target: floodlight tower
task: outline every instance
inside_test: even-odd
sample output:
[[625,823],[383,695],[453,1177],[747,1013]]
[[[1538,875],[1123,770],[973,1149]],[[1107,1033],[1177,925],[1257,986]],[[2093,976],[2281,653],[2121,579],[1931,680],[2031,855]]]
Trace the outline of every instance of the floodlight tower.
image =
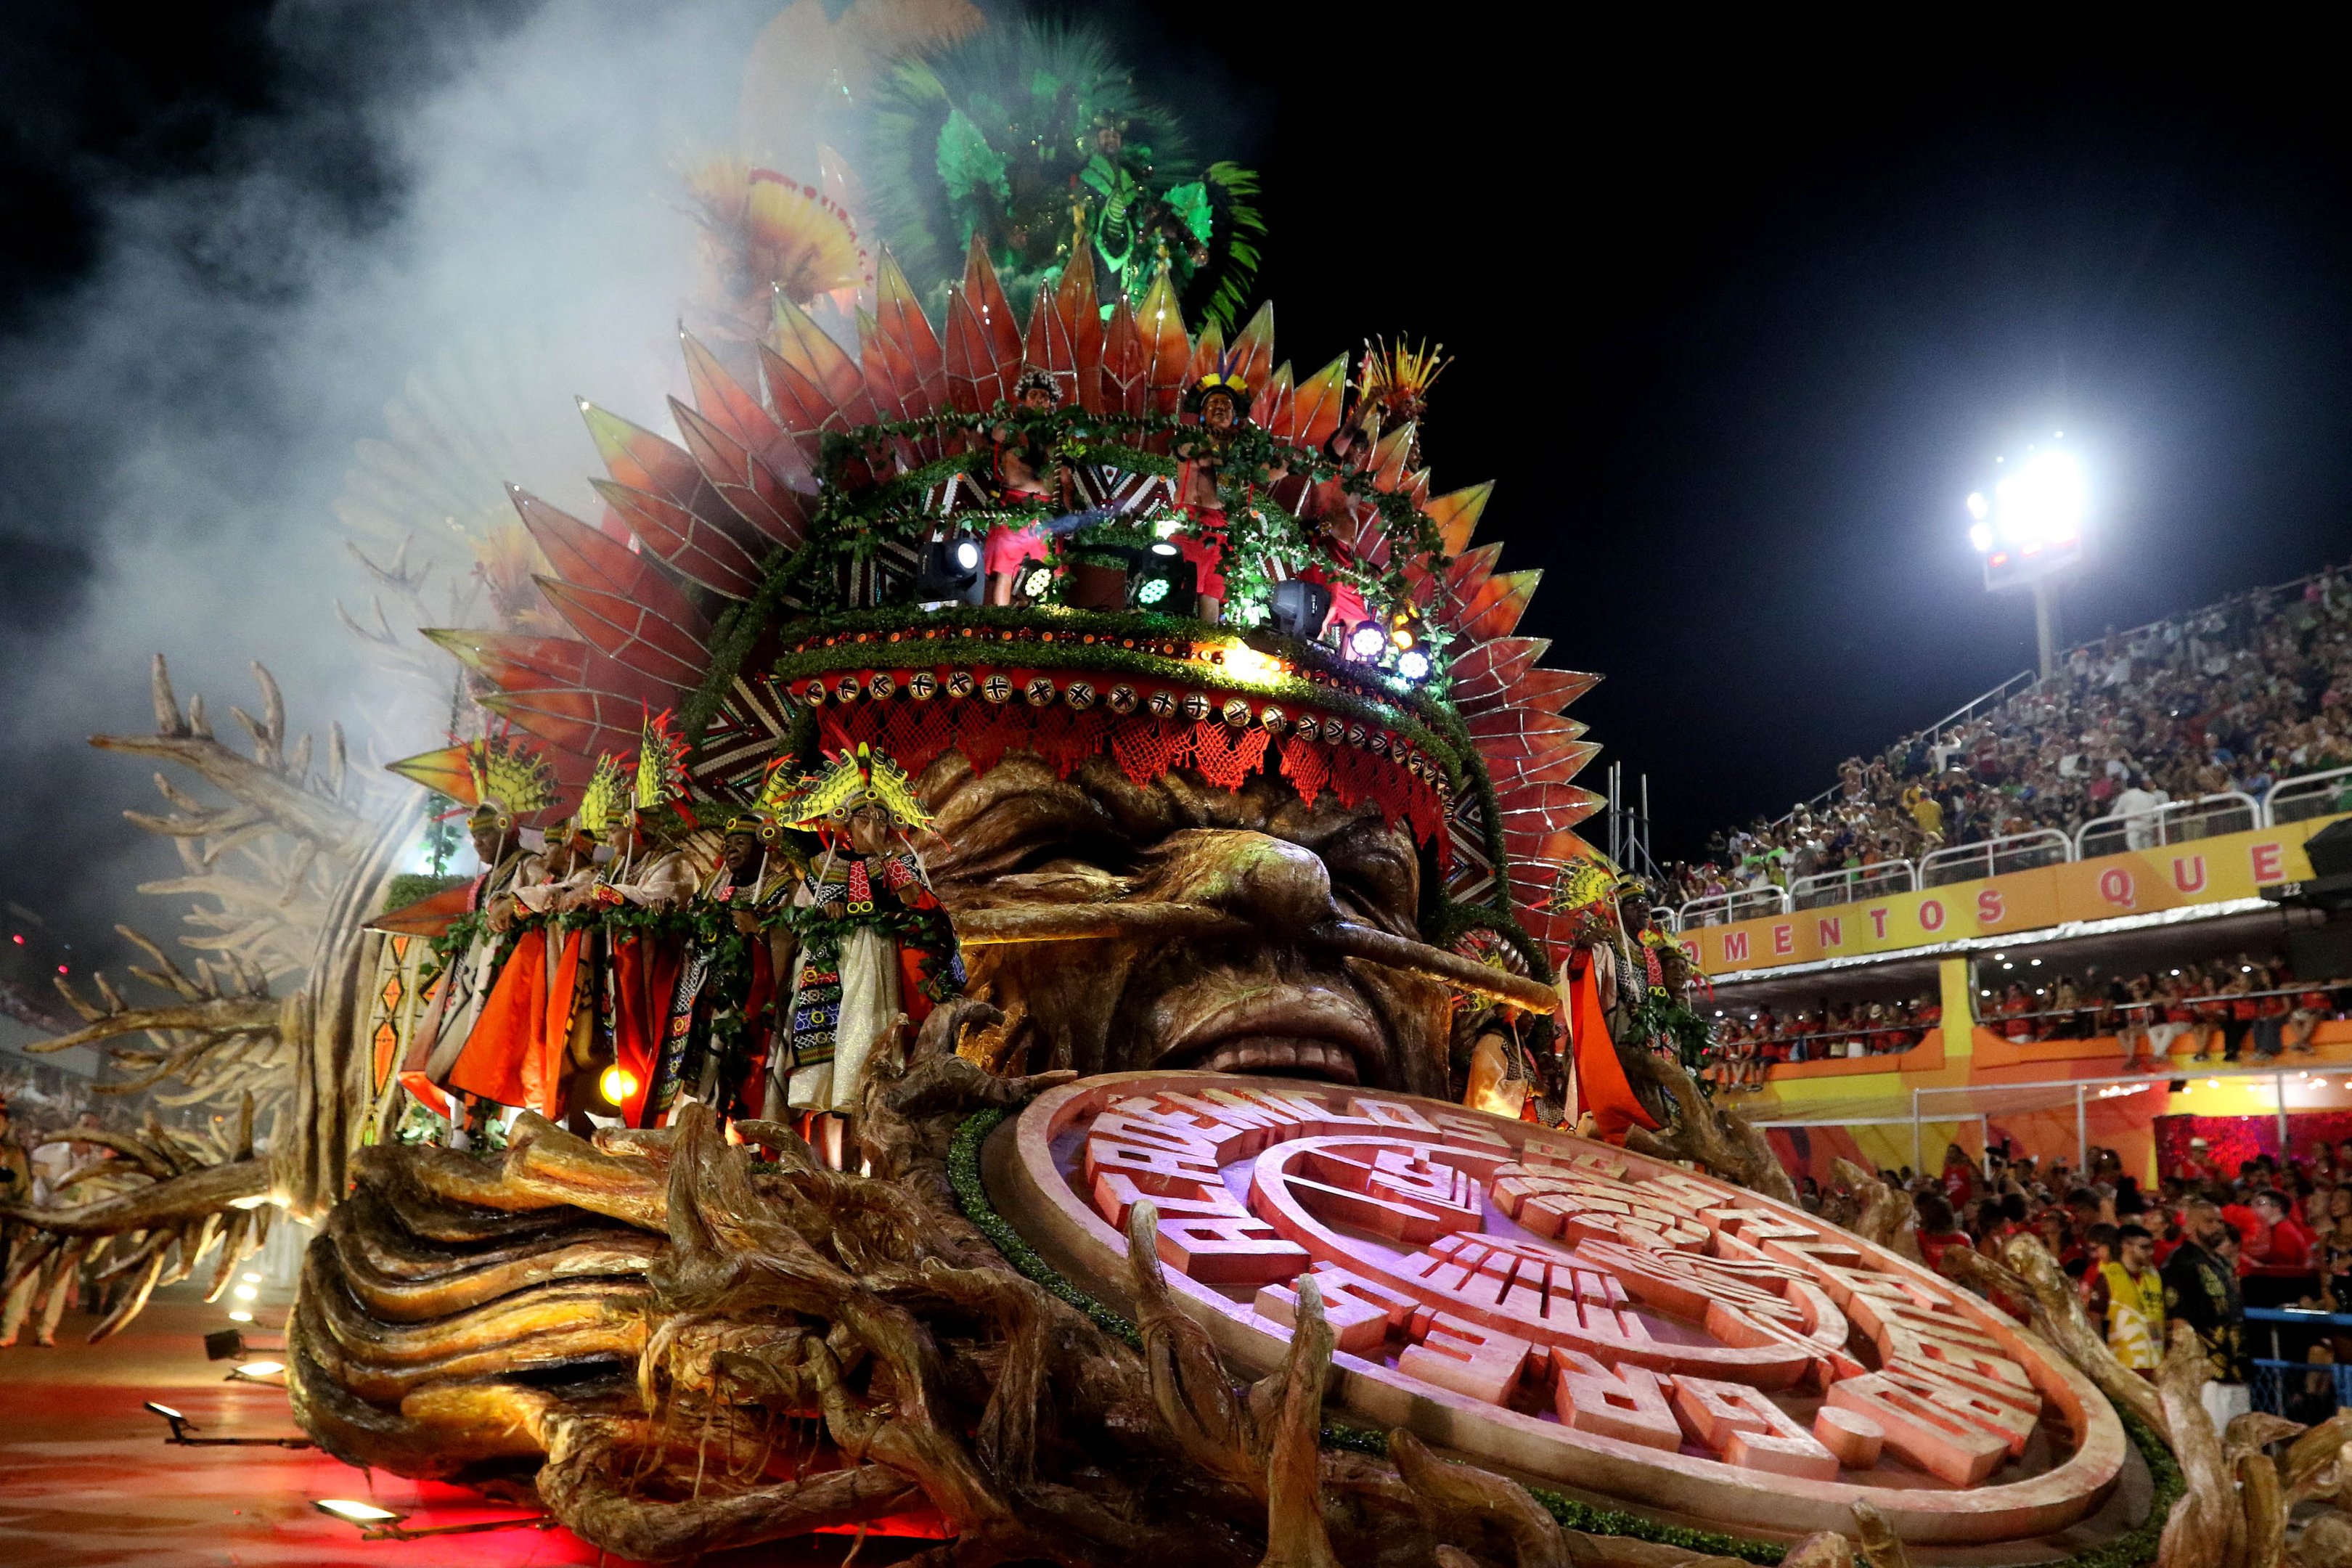
[[2063,430],[2048,443],[2028,446],[2019,464],[1995,459],[2004,471],[1989,490],[1970,493],[1965,504],[1972,519],[1969,540],[1982,558],[1985,588],[1990,593],[2021,588],[2031,590],[2035,611],[2039,672],[2044,681],[2053,675],[2057,637],[2054,595],[2060,580],[2085,559],[2083,527],[2087,508],[2087,487],[2082,465],[2063,445]]

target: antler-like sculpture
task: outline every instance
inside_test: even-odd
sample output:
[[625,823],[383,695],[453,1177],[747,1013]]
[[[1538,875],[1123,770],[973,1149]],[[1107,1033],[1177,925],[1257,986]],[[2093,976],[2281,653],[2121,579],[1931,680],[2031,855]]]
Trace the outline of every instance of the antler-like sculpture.
[[100,1282],[127,1278],[132,1286],[88,1336],[94,1342],[110,1337],[138,1314],[155,1288],[187,1278],[208,1253],[218,1253],[205,1300],[218,1300],[240,1262],[260,1247],[271,1222],[267,1162],[254,1155],[254,1102],[243,1100],[234,1129],[217,1125],[206,1135],[168,1131],[150,1114],[142,1137],[79,1128],[42,1142],[95,1143],[111,1150],[119,1158],[85,1166],[64,1185],[105,1185],[117,1190],[90,1201],[60,1207],[0,1207],[0,1217],[33,1227],[33,1239],[14,1260],[0,1294],[9,1304],[10,1331],[23,1315],[45,1316],[54,1296],[68,1288],[80,1268],[92,1268]]

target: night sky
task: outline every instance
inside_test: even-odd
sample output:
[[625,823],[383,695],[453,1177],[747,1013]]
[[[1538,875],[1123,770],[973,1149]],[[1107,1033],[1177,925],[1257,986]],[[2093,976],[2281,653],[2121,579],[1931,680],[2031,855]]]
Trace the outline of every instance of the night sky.
[[[1490,7],[1425,8],[1394,25],[1357,8],[1127,5],[1103,7],[1150,88],[1185,109],[1202,145],[1262,169],[1273,237],[1262,290],[1276,301],[1282,354],[1311,367],[1376,331],[1443,340],[1451,354],[1426,436],[1438,489],[1498,479],[1482,537],[1507,541],[1504,564],[1548,569],[1528,630],[1557,638],[1550,660],[1608,677],[1576,710],[1611,756],[1650,774],[1662,851],[1693,853],[1710,831],[1829,785],[1837,760],[1927,721],[2032,661],[2029,606],[1982,593],[1959,502],[2001,452],[2063,427],[2093,475],[2095,563],[2063,602],[2067,633],[2130,625],[2345,556],[2352,475],[2352,164],[2332,62],[2279,39],[2242,61],[2203,36],[2158,58],[2092,35],[1978,37],[1894,45],[1849,35],[1597,37],[1557,22],[1507,26]],[[0,348],[55,321],[100,257],[110,205],[267,151],[357,234],[397,223],[404,193],[374,140],[387,100],[463,68],[468,45],[524,24],[532,5],[455,4],[209,8],[121,25],[60,6],[15,18],[0,47]],[[20,353],[0,439],[0,659],[18,663],[70,629],[89,590],[95,513],[76,475],[122,446],[106,409],[45,404]],[[142,788],[139,767],[68,755],[96,723],[1,700],[19,776],[5,810],[6,895],[99,942],[107,900],[73,884],[92,848],[135,837],[110,816]],[[131,721],[140,713],[142,648],[121,657]],[[325,56],[287,42],[322,26],[344,36]],[[305,288],[297,268],[238,288]]]

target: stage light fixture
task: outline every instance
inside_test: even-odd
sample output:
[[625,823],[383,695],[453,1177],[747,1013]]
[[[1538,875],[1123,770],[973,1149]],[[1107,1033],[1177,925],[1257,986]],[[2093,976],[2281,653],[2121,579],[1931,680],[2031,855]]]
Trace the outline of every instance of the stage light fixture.
[[1330,611],[1333,597],[1328,586],[1292,577],[1273,584],[1269,595],[1269,613],[1274,630],[1302,641],[1311,641],[1318,635]]
[[1020,595],[1033,601],[1042,599],[1051,586],[1054,579],[1053,568],[1039,563],[1027,567],[1020,575],[1017,585]]
[[1184,560],[1175,545],[1164,542],[1156,543],[1130,574],[1129,589],[1135,606],[1174,614],[1189,613],[1198,596],[1198,568],[1195,563]]
[[269,1360],[255,1360],[239,1364],[231,1371],[226,1381],[235,1382],[252,1382],[272,1386],[283,1386],[268,1381],[282,1376],[286,1370],[284,1363]]
[[247,1353],[247,1346],[244,1335],[237,1330],[224,1330],[208,1333],[203,1338],[208,1361],[230,1360]]
[[255,1286],[248,1284],[239,1284],[234,1289],[232,1293],[236,1300],[246,1302],[251,1302],[257,1300],[258,1292]]
[[958,533],[949,538],[931,541],[926,548],[912,595],[917,604],[929,605],[981,604],[985,582],[982,569],[984,554],[981,540],[971,533]]
[[1397,662],[1398,672],[1407,680],[1418,682],[1429,675],[1431,667],[1427,656],[1417,648],[1411,648],[1401,654]]
[[552,1529],[557,1521],[551,1516],[542,1514],[445,1526],[407,1529],[404,1521],[411,1516],[355,1499],[313,1500],[312,1506],[320,1512],[360,1528],[362,1542],[405,1541],[438,1536],[492,1531],[517,1528]]
[[241,1309],[230,1311],[227,1315],[232,1321],[241,1323],[251,1323],[254,1320],[254,1315],[251,1311]]
[[171,1429],[164,1441],[170,1445],[192,1447],[273,1447],[294,1450],[311,1449],[315,1446],[309,1437],[253,1437],[235,1436],[222,1437],[191,1436],[190,1433],[203,1430],[180,1410],[153,1400],[143,1401],[143,1408],[165,1419]]
[[1370,659],[1378,657],[1385,646],[1386,638],[1381,628],[1373,623],[1367,622],[1358,626],[1350,635],[1349,644],[1350,649],[1360,659]]

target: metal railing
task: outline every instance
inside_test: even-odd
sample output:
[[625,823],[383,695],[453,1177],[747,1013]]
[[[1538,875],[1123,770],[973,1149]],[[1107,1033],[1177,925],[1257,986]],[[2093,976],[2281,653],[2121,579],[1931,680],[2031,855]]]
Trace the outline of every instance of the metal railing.
[[1795,879],[1788,889],[1790,908],[1799,910],[1830,907],[1842,903],[1916,890],[1916,869],[1910,860],[1891,860],[1869,867],[1844,868]]
[[2264,824],[2263,805],[2242,792],[2230,791],[2167,805],[2121,817],[2108,816],[2084,823],[2075,833],[2073,858],[2085,859],[2253,829]]
[[2264,799],[2265,826],[2278,826],[2352,809],[2352,766],[2287,778],[2274,784]]
[[2076,858],[2065,833],[2056,829],[2041,829],[1974,844],[1951,846],[1923,856],[1917,865],[1917,885],[1921,889],[2064,862]]
[[1677,930],[1687,931],[1699,927],[1726,924],[1763,915],[1788,912],[1787,895],[1781,888],[1769,883],[1685,901],[1677,911]]

